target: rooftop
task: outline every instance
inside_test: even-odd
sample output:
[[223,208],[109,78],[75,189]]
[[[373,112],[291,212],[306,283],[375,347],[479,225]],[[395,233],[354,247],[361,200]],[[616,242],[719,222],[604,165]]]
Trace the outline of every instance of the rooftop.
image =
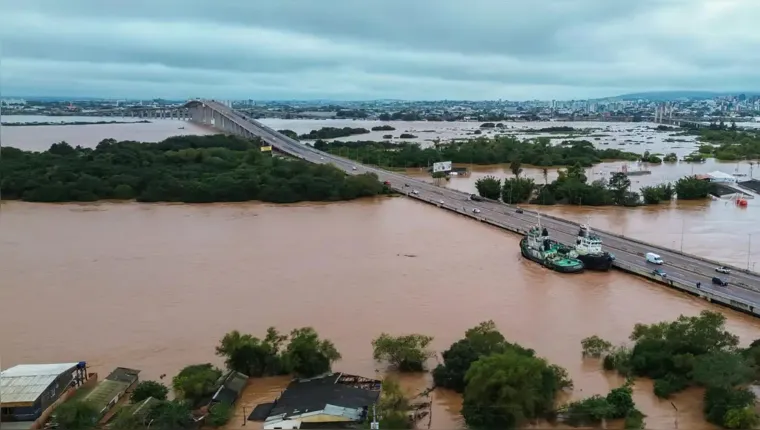
[[0,372],[0,399],[4,405],[22,403],[34,403],[37,399],[57,377],[66,372],[72,372],[78,365],[78,363],[57,363],[55,364],[38,364],[18,365]]
[[[343,408],[350,409],[357,409],[364,408],[376,403],[380,394],[381,382],[377,380],[339,373],[334,373],[319,377],[291,382],[275,403],[269,415],[271,417],[292,417],[318,411],[336,415],[346,414],[346,412],[339,413]],[[328,412],[334,409],[335,413]]]

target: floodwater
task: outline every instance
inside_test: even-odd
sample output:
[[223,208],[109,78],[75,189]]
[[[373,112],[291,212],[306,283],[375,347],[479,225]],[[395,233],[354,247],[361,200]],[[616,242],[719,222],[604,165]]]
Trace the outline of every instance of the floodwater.
[[[524,345],[568,369],[576,387],[572,399],[603,393],[623,382],[618,377],[600,372],[598,363],[581,360],[579,341],[593,334],[624,343],[634,324],[674,319],[681,314],[695,315],[702,309],[720,310],[729,317],[729,329],[739,335],[745,344],[760,336],[760,321],[616,272],[562,276],[520,259],[515,236],[403,198],[380,198],[348,203],[287,205],[245,204],[181,205],[115,203],[46,205],[8,201],[0,206],[0,352],[4,368],[15,364],[87,360],[102,375],[121,365],[141,369],[143,380],[176,373],[182,366],[202,362],[221,363],[213,348],[225,332],[236,329],[261,335],[271,324],[285,331],[308,324],[336,343],[343,356],[335,370],[371,376],[384,372],[384,367],[372,361],[370,340],[383,331],[398,334],[417,332],[435,336],[434,349],[441,352],[478,322],[492,318],[508,339]],[[684,250],[738,264],[760,261],[760,243],[750,250],[758,225],[752,222],[754,200],[746,210],[718,201],[636,209],[557,207],[542,210],[582,221],[590,219],[592,226],[670,246],[683,244]],[[3,145],[40,150],[59,140],[90,147],[105,138],[156,141],[182,132],[197,134],[211,131],[180,121],[159,120],[151,124],[11,127],[3,128]],[[679,410],[653,397],[651,383],[638,381],[634,399],[647,416],[648,429],[711,428],[702,418],[699,391],[684,392],[672,400]],[[229,428],[241,428],[243,413],[262,401],[274,398],[287,382],[280,377],[252,381]],[[458,413],[462,400],[452,392],[436,391],[430,428],[456,428],[464,425]],[[402,382],[413,394],[430,386],[429,375],[403,376]],[[469,190],[476,176],[504,168],[487,166],[467,178],[454,178],[449,186]]]
[[[404,198],[379,198],[350,203],[279,206],[255,203],[241,204],[179,205],[117,203],[48,205],[17,202],[5,202],[0,213],[0,270],[3,274],[3,287],[0,291],[0,334],[3,364],[86,360],[101,375],[120,365],[141,369],[144,380],[174,374],[185,365],[208,361],[221,364],[213,348],[225,332],[236,329],[261,335],[270,324],[284,330],[310,325],[335,342],[344,357],[334,368],[371,377],[384,368],[372,360],[370,340],[384,331],[397,334],[417,332],[435,336],[434,349],[442,351],[480,321],[493,319],[508,339],[533,348],[548,359],[567,368],[576,385],[573,399],[605,392],[622,381],[599,371],[598,363],[581,360],[579,339],[594,334],[623,343],[634,325],[676,318],[680,314],[696,315],[702,309],[719,309],[729,316],[729,327],[747,343],[760,336],[760,321],[616,272],[563,276],[518,258],[518,237]],[[676,416],[670,403],[654,399],[650,384],[642,380],[636,387],[636,402],[648,416],[649,428],[674,428]],[[460,427],[458,395],[440,391],[434,394],[432,428]],[[704,428],[697,391],[675,397],[680,428]],[[254,381],[240,405],[248,412],[261,399],[275,397],[285,382],[282,378]],[[410,392],[421,392],[430,382],[426,375],[403,378]],[[242,408],[235,422],[242,420]]]

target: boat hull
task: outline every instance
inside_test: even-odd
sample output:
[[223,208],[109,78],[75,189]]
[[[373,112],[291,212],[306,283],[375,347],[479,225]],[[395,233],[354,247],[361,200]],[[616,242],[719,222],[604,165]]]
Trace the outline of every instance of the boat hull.
[[605,252],[604,254],[594,254],[578,255],[577,259],[581,261],[586,269],[594,271],[608,271],[611,269],[614,258],[610,254]]
[[525,258],[550,269],[562,273],[580,273],[584,271],[584,266],[579,259],[580,264],[572,266],[564,266],[555,264],[550,260],[542,259],[534,255],[528,251],[526,243],[526,239],[523,238],[520,243],[521,255]]

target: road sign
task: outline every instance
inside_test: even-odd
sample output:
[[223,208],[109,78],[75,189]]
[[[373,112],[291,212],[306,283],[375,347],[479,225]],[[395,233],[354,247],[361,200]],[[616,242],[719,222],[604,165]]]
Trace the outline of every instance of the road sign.
[[452,170],[452,162],[450,161],[446,161],[444,162],[438,162],[433,164],[433,173],[444,172],[448,172]]
[[272,150],[272,146],[262,146],[260,150],[262,151],[260,152],[271,152]]

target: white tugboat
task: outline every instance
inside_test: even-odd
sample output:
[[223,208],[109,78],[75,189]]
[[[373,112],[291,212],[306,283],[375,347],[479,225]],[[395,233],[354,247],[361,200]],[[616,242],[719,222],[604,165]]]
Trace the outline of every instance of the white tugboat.
[[578,255],[578,259],[583,262],[585,268],[596,271],[609,271],[615,258],[612,254],[603,250],[601,238],[592,232],[588,225],[582,224],[580,228],[576,241],[575,250]]

